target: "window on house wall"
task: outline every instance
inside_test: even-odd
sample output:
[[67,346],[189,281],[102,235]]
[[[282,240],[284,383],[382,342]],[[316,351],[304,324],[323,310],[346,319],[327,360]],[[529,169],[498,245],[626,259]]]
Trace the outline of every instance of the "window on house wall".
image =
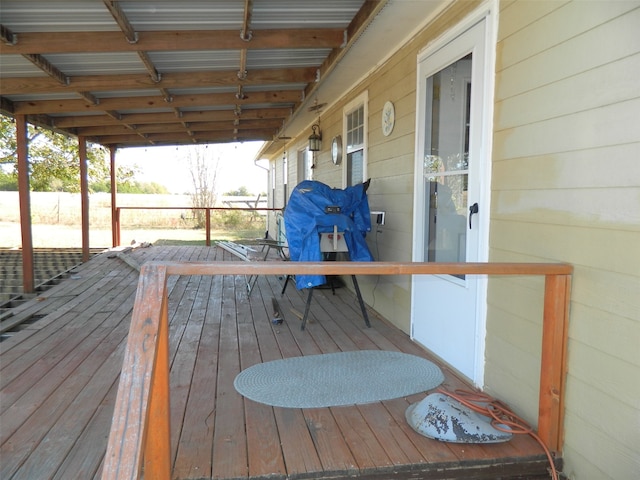
[[298,183],[304,180],[313,180],[313,152],[308,150],[310,149],[306,148],[303,150],[298,151],[298,162],[297,166],[298,178]]
[[283,206],[285,206],[286,208],[288,197],[288,163],[287,154],[286,150],[283,154]]
[[271,208],[276,208],[276,196],[275,198],[276,192],[276,166],[275,162],[272,162],[271,165],[271,176],[270,174],[271,180]]
[[344,109],[344,122],[345,130],[344,134],[345,142],[345,156],[343,176],[343,182],[344,186],[352,186],[365,181],[367,173],[366,154],[367,118],[367,97],[366,93],[358,97],[358,98]]

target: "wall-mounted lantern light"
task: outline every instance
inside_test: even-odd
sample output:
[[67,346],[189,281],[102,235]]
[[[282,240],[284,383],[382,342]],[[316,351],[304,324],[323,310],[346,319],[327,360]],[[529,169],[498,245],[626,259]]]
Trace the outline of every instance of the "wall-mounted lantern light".
[[312,134],[308,137],[309,143],[309,151],[315,152],[321,150],[321,143],[322,137],[319,125],[315,123],[312,127]]

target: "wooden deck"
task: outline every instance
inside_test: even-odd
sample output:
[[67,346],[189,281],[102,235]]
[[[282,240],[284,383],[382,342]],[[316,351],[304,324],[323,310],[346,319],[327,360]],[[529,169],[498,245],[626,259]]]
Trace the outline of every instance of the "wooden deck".
[[[418,435],[407,424],[403,415],[408,405],[423,398],[425,394],[367,405],[314,409],[273,408],[244,399],[234,389],[233,380],[240,371],[256,363],[294,356],[364,349],[397,350],[430,358],[427,353],[400,331],[370,310],[371,329],[365,327],[355,297],[345,289],[318,291],[314,296],[311,321],[303,332],[296,313],[304,311],[305,296],[291,285],[281,298],[282,279],[261,276],[249,297],[244,277],[172,276],[169,282],[172,453],[173,479],[398,478],[424,479],[455,478],[548,478],[545,454],[533,439],[521,435],[506,443],[491,445],[462,445],[441,443]],[[136,249],[119,257],[104,252],[76,269],[67,280],[15,310],[13,318],[39,318],[14,331],[0,345],[0,479],[99,479],[107,441],[138,276],[135,266],[149,260],[216,261],[230,259],[231,255],[215,247],[153,247]],[[286,320],[281,325],[271,324],[272,297],[277,297]],[[445,387],[453,389],[464,385],[445,367]]]

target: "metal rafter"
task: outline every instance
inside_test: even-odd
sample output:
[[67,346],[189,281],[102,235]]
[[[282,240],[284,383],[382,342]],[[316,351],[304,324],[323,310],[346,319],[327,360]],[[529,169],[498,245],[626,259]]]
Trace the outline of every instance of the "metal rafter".
[[41,70],[53,78],[58,82],[63,85],[70,85],[70,78],[50,63],[47,59],[42,56],[38,54],[26,54],[22,56],[28,60]]
[[99,104],[99,99],[89,92],[82,91],[78,91],[80,92],[77,92],[81,97],[94,106]]
[[[104,0],[104,3],[125,36],[126,40],[131,44],[135,44],[138,43],[138,34],[131,24],[117,1]],[[137,52],[140,59],[144,65],[154,83],[158,83],[161,79],[161,75],[156,68],[146,51],[141,50]],[[170,95],[166,94],[164,98],[170,98]]]
[[138,42],[138,36],[135,30],[130,23],[121,8],[117,1],[104,0],[105,5],[124,34],[127,41],[130,43],[134,44]]
[[13,45],[17,44],[17,35],[16,35],[9,29],[3,25],[0,25],[0,40],[4,43],[8,45]]
[[240,33],[240,38],[244,41],[251,41],[253,34],[250,29],[251,17],[252,16],[253,2],[252,0],[245,0],[243,18],[243,24],[242,29]]

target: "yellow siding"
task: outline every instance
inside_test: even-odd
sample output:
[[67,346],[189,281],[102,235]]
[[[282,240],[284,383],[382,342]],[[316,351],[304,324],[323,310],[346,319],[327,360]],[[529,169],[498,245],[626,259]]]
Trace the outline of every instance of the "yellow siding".
[[[640,2],[564,1],[547,2],[519,1],[501,3],[496,81],[490,252],[490,261],[566,261],[575,265],[572,297],[566,407],[565,474],[574,479],[608,478],[613,479],[634,478],[640,470],[640,318],[640,168],[640,101],[638,83],[640,76]],[[491,280],[489,285],[486,366],[486,386],[523,410],[528,418],[535,417],[535,402],[527,402],[522,392],[536,393],[539,338],[535,326],[539,307],[532,282]],[[513,364],[505,364],[505,358],[513,358]]]
[[[497,54],[491,192],[490,261],[570,262],[575,266],[572,292],[564,451],[565,473],[571,479],[634,479],[640,469],[640,222],[640,38],[640,1],[563,1],[502,0],[500,4]],[[375,229],[367,239],[376,259],[388,261],[411,260],[416,101],[416,65],[418,53],[475,8],[481,2],[454,2],[439,17],[321,114],[324,150],[318,153],[314,178],[335,187],[342,186],[342,168],[332,165],[328,147],[334,135],[342,134],[342,109],[365,90],[368,95],[368,172],[372,180],[369,196],[371,208],[387,212],[386,225]],[[541,278],[490,279],[488,298],[485,387],[514,407],[518,413],[533,422],[537,418],[543,284]],[[403,277],[370,277],[359,280],[366,302],[408,333],[410,326],[410,279]],[[391,136],[383,137],[379,118],[385,101],[394,102],[397,122]],[[290,143],[290,152],[303,147],[310,132],[301,132]],[[296,179],[294,154],[288,156],[292,189]],[[282,151],[271,159],[281,163]]]

